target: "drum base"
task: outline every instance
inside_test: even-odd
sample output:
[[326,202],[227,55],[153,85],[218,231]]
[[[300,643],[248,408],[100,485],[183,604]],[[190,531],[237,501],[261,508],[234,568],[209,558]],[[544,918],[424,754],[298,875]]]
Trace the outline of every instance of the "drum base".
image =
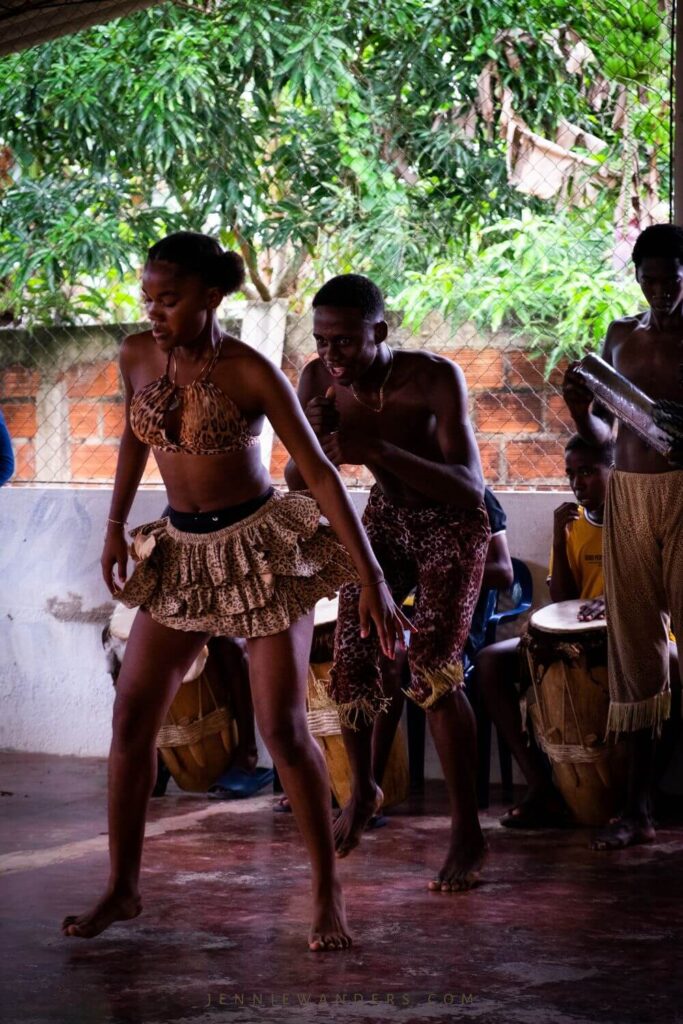
[[179,788],[186,791],[206,793],[209,788],[231,765],[237,740],[236,725],[228,708],[227,688],[215,675],[209,680],[209,661],[199,677],[181,685],[159,735],[158,746],[159,752]]
[[[344,807],[351,797],[352,773],[342,736],[335,705],[328,698],[324,684],[333,662],[310,663],[308,686],[308,717],[309,727],[324,755],[328,770],[332,792],[339,806]],[[407,799],[410,789],[407,746],[403,731],[400,725],[392,745],[381,786],[384,794],[383,808],[391,807]]]
[[620,743],[613,747],[606,747],[600,760],[587,764],[565,763],[553,765],[553,780],[577,823],[582,826],[599,827],[607,824],[611,818],[621,812],[625,795],[625,786],[627,762],[625,744]]
[[545,670],[535,689],[528,692],[528,710],[539,744],[551,762],[554,782],[578,825],[592,827],[605,825],[622,808],[626,791],[627,766],[626,743],[606,743],[604,739],[609,701],[606,666],[589,664],[582,653],[572,664],[561,660],[552,663]]

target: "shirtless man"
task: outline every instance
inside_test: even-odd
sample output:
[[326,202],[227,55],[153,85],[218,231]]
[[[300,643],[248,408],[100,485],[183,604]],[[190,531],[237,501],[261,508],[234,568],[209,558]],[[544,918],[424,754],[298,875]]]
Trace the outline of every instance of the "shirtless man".
[[[484,488],[478,449],[468,417],[466,388],[461,370],[449,360],[423,351],[393,351],[386,343],[388,331],[381,292],[368,278],[351,274],[329,280],[314,297],[314,334],[319,358],[305,366],[298,389],[300,401],[325,453],[335,465],[365,464],[376,477],[362,521],[397,603],[417,585],[413,634],[408,653],[412,682],[407,694],[425,709],[444,773],[452,810],[451,836],[445,863],[429,888],[449,892],[472,887],[485,855],[485,842],[478,822],[476,792],[476,725],[463,686],[462,653],[479,592],[490,532],[483,500]],[[352,798],[335,823],[337,855],[344,856],[357,845],[365,827],[383,798],[372,772],[371,751],[373,719],[388,703],[381,686],[378,646],[353,608],[357,586],[342,587],[330,691],[337,704],[353,774]],[[291,489],[306,486],[291,460],[285,474]]]
[[[610,850],[655,840],[651,808],[655,741],[670,712],[668,617],[678,638],[683,632],[683,470],[683,454],[679,450],[669,460],[645,444],[622,423],[617,433],[615,464],[607,489],[603,551],[608,633],[608,667],[611,699],[607,730],[628,735],[630,767],[627,801],[622,815],[594,838],[593,849]],[[636,276],[649,307],[646,312],[613,321],[608,330],[602,357],[653,399],[683,403],[683,229],[672,225],[656,225],[641,232],[633,251]],[[593,402],[591,393],[582,386],[570,368],[565,376],[564,396],[579,433],[593,443],[603,443],[612,434],[613,419]]]

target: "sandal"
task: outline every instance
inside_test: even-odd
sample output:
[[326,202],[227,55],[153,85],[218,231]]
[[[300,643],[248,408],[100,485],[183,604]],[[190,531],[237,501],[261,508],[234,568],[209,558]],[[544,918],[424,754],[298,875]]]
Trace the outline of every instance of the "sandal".
[[233,767],[221,775],[208,790],[209,799],[218,800],[245,799],[255,795],[261,789],[273,781],[274,774],[272,769],[263,767],[250,771],[237,767]]

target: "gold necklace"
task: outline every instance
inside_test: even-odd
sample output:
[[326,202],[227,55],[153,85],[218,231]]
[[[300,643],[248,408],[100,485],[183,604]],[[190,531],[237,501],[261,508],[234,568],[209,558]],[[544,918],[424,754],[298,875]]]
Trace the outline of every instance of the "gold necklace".
[[223,340],[222,334],[216,347],[193,380],[186,385],[176,385],[177,378],[178,366],[177,357],[174,350],[171,351],[171,356],[173,360],[173,378],[168,380],[172,386],[172,391],[170,400],[165,411],[174,411],[180,406],[181,398],[181,393],[188,387],[190,387],[199,381],[208,368],[219,356]]
[[369,403],[362,399],[357,392],[354,384],[351,385],[351,392],[355,400],[364,407],[376,413],[381,412],[384,404],[384,389],[390,377],[393,367],[393,350],[389,349],[389,366],[379,389],[379,405],[374,405]]

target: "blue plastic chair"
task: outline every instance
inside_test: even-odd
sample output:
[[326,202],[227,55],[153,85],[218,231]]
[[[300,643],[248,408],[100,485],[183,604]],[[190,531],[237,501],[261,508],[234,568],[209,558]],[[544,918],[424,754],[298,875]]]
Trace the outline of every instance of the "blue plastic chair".
[[[512,607],[498,611],[499,592],[495,590],[489,592],[483,639],[474,649],[468,644],[465,653],[464,671],[466,692],[474,710],[477,723],[477,745],[478,757],[477,786],[478,804],[481,810],[489,806],[491,735],[492,722],[480,697],[476,684],[475,657],[481,649],[497,641],[497,629],[501,623],[512,622],[531,609],[533,594],[533,584],[531,574],[526,564],[520,559],[512,558],[513,572],[513,584],[508,592],[512,598]],[[497,740],[503,800],[510,802],[513,798],[512,765],[511,751],[498,731]]]

